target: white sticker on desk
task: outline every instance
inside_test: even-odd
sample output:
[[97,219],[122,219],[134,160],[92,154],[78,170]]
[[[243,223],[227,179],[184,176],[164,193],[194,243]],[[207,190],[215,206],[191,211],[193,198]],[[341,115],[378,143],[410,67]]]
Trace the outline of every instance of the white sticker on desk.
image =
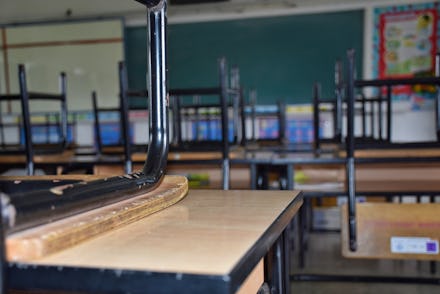
[[439,254],[439,244],[438,240],[428,238],[420,237],[391,237],[391,253],[422,254]]

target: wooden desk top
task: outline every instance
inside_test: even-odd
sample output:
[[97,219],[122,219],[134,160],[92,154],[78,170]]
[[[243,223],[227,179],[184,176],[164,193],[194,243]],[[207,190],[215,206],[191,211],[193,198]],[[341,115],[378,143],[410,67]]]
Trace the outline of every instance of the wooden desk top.
[[[363,149],[355,150],[355,157],[360,158],[372,158],[405,157],[417,158],[420,157],[440,157],[440,149],[436,148],[415,148],[407,149],[401,148],[403,149]],[[340,157],[346,157],[346,151],[340,151],[339,154]]]
[[[55,281],[58,273],[63,280],[69,280],[69,274],[77,275],[76,270],[68,269],[80,267],[92,268],[90,275],[95,275],[95,283],[110,273],[102,269],[117,269],[120,277],[126,270],[146,272],[144,291],[154,289],[153,284],[161,281],[162,285],[161,291],[155,293],[167,293],[162,289],[169,286],[166,281],[176,283],[184,287],[182,283],[196,280],[209,289],[216,283],[215,290],[208,293],[232,293],[238,288],[245,278],[266,253],[295,215],[302,203],[302,195],[295,191],[232,191],[192,190],[182,201],[164,210],[117,230],[110,232],[66,250],[35,262],[37,270],[30,269],[37,277],[33,280],[42,279],[40,283]],[[52,266],[51,277],[45,277],[43,271],[38,271],[39,266]],[[191,289],[182,288],[182,293],[193,293]],[[126,287],[135,287],[128,282]],[[18,265],[16,271],[21,269]]]
[[[222,152],[218,151],[195,151],[197,152],[186,151],[178,152],[174,151],[168,153],[168,160],[218,160],[222,159]],[[131,157],[133,162],[145,162],[147,154],[145,153],[133,153]],[[231,159],[243,157],[243,153],[244,154],[242,150],[238,150],[229,152],[229,156]]]
[[[64,163],[70,161],[74,155],[74,150],[66,150],[61,153],[53,154],[40,154],[34,155],[34,163],[39,164],[37,163],[42,163],[46,164],[51,163]],[[10,154],[6,155],[0,155],[0,164],[18,164],[26,162],[26,156],[21,154]]]
[[[296,197],[298,193],[290,191],[230,191],[192,190],[182,201],[158,213],[118,230],[36,262],[40,264],[45,264],[79,266],[112,268],[123,268],[156,271],[213,274],[226,275],[283,212]],[[299,204],[291,210],[299,209]],[[289,213],[294,216],[295,211]]]

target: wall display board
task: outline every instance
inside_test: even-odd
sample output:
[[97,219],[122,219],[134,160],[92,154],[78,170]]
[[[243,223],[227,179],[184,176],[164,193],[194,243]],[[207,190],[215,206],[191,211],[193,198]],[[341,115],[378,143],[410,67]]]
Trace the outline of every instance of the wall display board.
[[[436,3],[418,4],[375,8],[374,13],[375,28],[374,32],[373,75],[377,78],[391,78],[414,77],[433,76],[435,72],[435,55],[439,47],[440,37],[439,22],[440,6],[437,1]],[[413,109],[428,109],[433,107],[434,100],[436,91],[435,87],[407,86],[396,87],[393,93],[393,100],[410,101]]]
[[435,64],[437,28],[437,12],[434,8],[433,9],[420,10],[401,12],[395,12],[385,13],[380,16],[380,50],[379,75],[381,78],[392,77],[411,77],[420,73],[432,74]]

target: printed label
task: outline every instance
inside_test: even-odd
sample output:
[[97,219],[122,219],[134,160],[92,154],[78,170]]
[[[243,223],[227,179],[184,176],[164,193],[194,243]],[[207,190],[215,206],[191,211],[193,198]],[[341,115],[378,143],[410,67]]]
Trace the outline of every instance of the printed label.
[[420,237],[391,237],[391,243],[390,241],[391,248],[391,252],[394,253],[419,254],[439,254],[439,244],[438,240],[428,238]]

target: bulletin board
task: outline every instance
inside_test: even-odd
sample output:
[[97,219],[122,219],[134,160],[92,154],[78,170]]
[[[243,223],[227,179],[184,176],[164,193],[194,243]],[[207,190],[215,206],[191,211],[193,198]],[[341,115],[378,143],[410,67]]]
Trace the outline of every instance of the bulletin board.
[[395,12],[382,13],[380,17],[379,75],[380,78],[397,77],[413,77],[418,74],[432,74],[435,69],[435,55],[437,51],[437,24],[438,18],[436,9],[422,9],[418,10]]
[[[438,2],[431,3],[404,5],[399,6],[379,7],[374,9],[373,66],[373,78],[379,78],[427,77],[435,75],[435,55],[440,46],[440,33],[439,26],[440,6]],[[403,86],[393,89],[393,101],[409,101],[413,110],[426,109],[430,109],[434,107],[435,95],[436,91],[435,87],[422,86]]]

